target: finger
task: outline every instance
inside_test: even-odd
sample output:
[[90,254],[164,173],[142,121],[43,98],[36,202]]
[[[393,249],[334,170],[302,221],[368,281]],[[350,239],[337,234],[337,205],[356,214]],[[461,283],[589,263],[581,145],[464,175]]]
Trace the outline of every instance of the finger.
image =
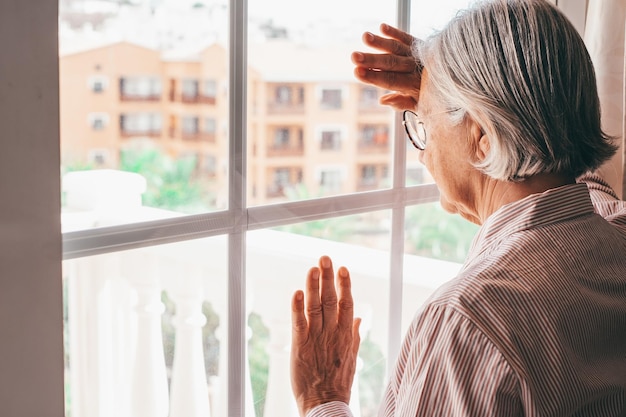
[[334,282],[334,272],[331,259],[325,255],[320,258],[321,280],[321,298],[324,329],[332,331],[335,327],[337,323],[337,295]]
[[354,69],[354,74],[357,79],[365,83],[372,84],[379,87],[395,91],[401,91],[405,94],[413,94],[418,95],[421,80],[421,76],[417,73],[407,74],[409,73],[400,73],[385,71],[378,71],[360,67]]
[[383,37],[370,32],[365,32],[362,37],[363,42],[368,46],[392,54],[404,56],[412,56],[412,39],[410,42],[406,43],[402,41],[386,37]]
[[292,300],[292,343],[297,346],[304,344],[308,338],[308,327],[306,318],[304,312],[304,294],[299,290],[294,293]]
[[353,342],[352,347],[352,351],[355,356],[355,358],[358,353],[358,352],[360,344],[360,335],[359,331],[361,322],[361,318],[355,318],[353,322],[352,329]]
[[381,96],[380,100],[380,104],[392,107],[393,108],[398,111],[410,110],[414,111],[417,107],[417,100],[411,96],[396,93],[392,93]]
[[349,330],[353,323],[354,305],[351,290],[351,282],[349,272],[345,267],[341,267],[338,271],[337,277],[339,293],[338,310],[338,316],[337,320],[338,326],[341,330]]
[[384,23],[380,25],[380,29],[382,33],[389,37],[397,40],[407,45],[412,45],[416,38],[408,33],[401,30],[393,26]]
[[320,272],[318,268],[314,267],[308,271],[306,286],[306,315],[308,319],[309,331],[312,334],[316,335],[320,333],[323,325],[323,314],[320,299],[320,288],[319,284]]
[[412,73],[416,71],[417,63],[413,56],[401,56],[390,54],[377,54],[361,52],[353,52],[351,56],[352,61],[355,65],[367,68],[387,71]]

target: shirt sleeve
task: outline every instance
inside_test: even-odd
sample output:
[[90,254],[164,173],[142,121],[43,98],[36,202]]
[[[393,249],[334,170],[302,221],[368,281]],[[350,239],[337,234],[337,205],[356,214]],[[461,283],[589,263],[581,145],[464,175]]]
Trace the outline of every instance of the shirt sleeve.
[[353,416],[349,407],[346,403],[338,401],[332,401],[334,402],[325,403],[317,406],[312,409],[308,412],[306,417],[351,417]]
[[404,344],[399,365],[388,387],[379,413],[379,417],[400,416],[446,416],[465,417],[482,416],[486,417],[507,416],[512,417],[524,415],[521,402],[519,379],[501,353],[489,339],[466,317],[452,308],[443,306],[430,306],[416,318]]

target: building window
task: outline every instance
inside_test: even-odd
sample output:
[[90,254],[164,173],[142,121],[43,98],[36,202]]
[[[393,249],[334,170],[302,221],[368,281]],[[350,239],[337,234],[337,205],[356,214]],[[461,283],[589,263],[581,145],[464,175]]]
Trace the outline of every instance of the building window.
[[291,89],[289,86],[281,85],[282,86],[277,86],[275,90],[275,102],[278,104],[287,104],[291,103]]
[[199,96],[199,84],[198,80],[194,79],[183,79],[181,83],[181,87],[182,101],[185,102],[193,102],[198,100]]
[[323,169],[320,173],[320,181],[319,183],[322,188],[328,191],[336,191],[340,189],[342,184],[342,173],[340,169]]
[[204,120],[204,133],[214,135],[216,132],[216,119],[213,117],[205,117]]
[[146,100],[150,101],[155,100],[160,100],[162,88],[161,78],[152,76],[136,76],[132,77],[124,77],[120,78],[120,95],[122,100]]
[[88,85],[90,90],[95,93],[103,93],[108,85],[108,79],[106,76],[100,75],[95,75],[88,78]]
[[108,125],[109,119],[109,115],[105,113],[90,113],[88,116],[88,120],[89,124],[92,129],[97,131],[102,130]]
[[217,84],[216,80],[212,79],[205,79],[203,83],[202,95],[206,98],[215,100],[217,95]]
[[379,97],[379,91],[376,87],[368,86],[362,86],[360,89],[360,93],[359,102],[360,106],[365,107],[373,107],[379,105],[378,101]]
[[157,113],[143,112],[137,113],[124,113],[120,115],[120,129],[123,135],[133,136],[138,135],[144,135],[151,136],[160,135],[162,127],[162,119],[161,114]]
[[321,93],[321,107],[325,109],[340,109],[342,106],[342,89],[323,89]]
[[290,138],[290,132],[288,128],[277,128],[275,131],[274,137],[274,141],[273,146],[276,148],[286,148],[289,146]]
[[339,150],[341,147],[341,132],[338,130],[329,130],[327,131],[321,131],[321,137],[320,148],[323,150]]
[[362,165],[361,170],[360,181],[362,185],[375,185],[377,181],[377,170],[375,165]]
[[109,151],[105,149],[93,149],[88,152],[88,162],[92,164],[96,167],[101,167],[107,165],[109,158]]
[[183,134],[192,135],[199,133],[199,118],[195,116],[182,116],[181,121],[181,125]]
[[210,177],[216,176],[217,170],[217,156],[210,154],[205,154],[202,159],[201,164],[201,170],[205,173]]
[[361,127],[360,134],[360,138],[359,145],[362,147],[374,147],[387,146],[389,139],[389,127],[386,125],[365,125]]

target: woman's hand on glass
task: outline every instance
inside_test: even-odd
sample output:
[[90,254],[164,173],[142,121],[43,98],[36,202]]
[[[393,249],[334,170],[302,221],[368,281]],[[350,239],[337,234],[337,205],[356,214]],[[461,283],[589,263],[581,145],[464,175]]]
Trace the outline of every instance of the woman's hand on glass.
[[353,52],[351,58],[356,67],[354,71],[356,78],[365,83],[374,85],[393,92],[381,96],[380,104],[388,105],[398,110],[415,110],[420,89],[422,67],[415,59],[412,53],[412,46],[415,38],[408,33],[386,24],[381,24],[380,29],[384,36],[379,36],[369,32],[364,33],[363,40],[366,45],[384,52],[382,53]]
[[360,339],[359,332],[360,319],[353,319],[353,304],[349,271],[344,267],[339,268],[336,278],[337,292],[335,288],[335,278],[331,259],[326,256],[321,256],[318,267],[314,267],[309,270],[306,282],[306,294],[299,290],[294,295],[292,301],[292,326],[291,377],[292,387],[301,416],[305,416],[308,411],[318,405],[333,401],[349,403]]

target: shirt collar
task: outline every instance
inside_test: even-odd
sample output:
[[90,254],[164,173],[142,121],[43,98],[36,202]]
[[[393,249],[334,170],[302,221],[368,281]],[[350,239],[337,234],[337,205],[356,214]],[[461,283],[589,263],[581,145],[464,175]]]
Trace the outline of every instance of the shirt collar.
[[544,226],[585,215],[594,214],[594,208],[590,198],[588,189],[585,184],[572,184],[548,190],[542,193],[529,195],[523,199],[503,206],[491,215],[480,228],[472,243],[464,267],[478,258],[486,251],[514,233]]

